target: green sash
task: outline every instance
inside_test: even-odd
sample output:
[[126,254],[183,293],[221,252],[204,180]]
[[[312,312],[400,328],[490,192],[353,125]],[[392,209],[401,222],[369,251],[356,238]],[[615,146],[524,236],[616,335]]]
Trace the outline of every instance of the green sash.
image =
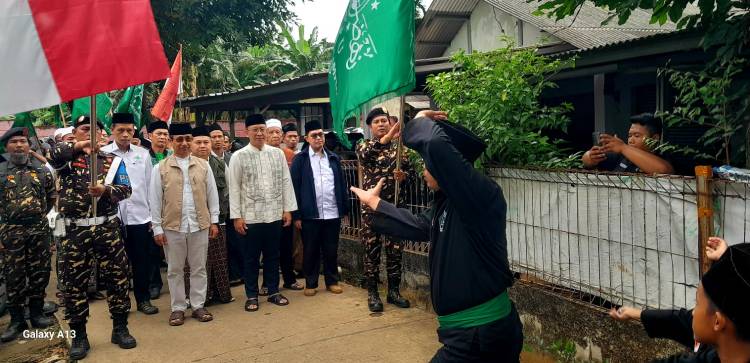
[[444,316],[438,316],[439,328],[468,328],[487,324],[503,318],[509,315],[512,306],[506,290],[496,297],[486,302],[476,306]]

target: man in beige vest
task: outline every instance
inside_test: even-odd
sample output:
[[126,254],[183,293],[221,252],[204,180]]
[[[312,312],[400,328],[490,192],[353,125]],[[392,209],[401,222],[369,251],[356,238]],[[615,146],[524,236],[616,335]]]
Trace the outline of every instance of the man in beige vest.
[[151,181],[151,193],[150,198],[153,230],[155,243],[164,247],[168,265],[167,277],[171,298],[171,314],[169,320],[171,326],[183,325],[187,306],[183,272],[186,260],[190,267],[190,303],[192,310],[192,317],[202,322],[212,321],[213,317],[204,306],[207,292],[207,278],[206,265],[209,235],[212,239],[218,237],[219,208],[218,193],[212,170],[207,161],[190,155],[192,137],[190,125],[173,123],[169,130],[175,153],[154,166]]

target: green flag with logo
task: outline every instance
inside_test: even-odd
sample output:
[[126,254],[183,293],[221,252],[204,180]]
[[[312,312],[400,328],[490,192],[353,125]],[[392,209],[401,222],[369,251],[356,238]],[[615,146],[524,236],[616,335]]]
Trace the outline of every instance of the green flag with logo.
[[[106,93],[96,95],[97,118],[105,125],[105,129],[109,134],[111,126],[111,114],[110,114],[113,104],[111,100]],[[90,97],[85,97],[74,100],[72,114],[71,116],[72,124],[82,115],[89,115],[90,111]]]
[[128,87],[125,91],[116,108],[115,112],[120,113],[129,113],[133,115],[135,120],[135,128],[137,133],[141,126],[143,91],[144,85],[137,85],[139,86]]
[[335,131],[347,148],[350,144],[344,134],[344,122],[348,117],[358,115],[361,106],[371,101],[383,100],[403,95],[413,90],[415,86],[414,50],[415,14],[415,0],[350,0],[334,45],[332,60],[329,71],[329,93]]
[[32,116],[30,112],[22,112],[24,113],[15,114],[15,118],[13,123],[11,127],[13,128],[18,127],[24,127],[28,129],[30,138],[35,138],[37,137],[34,125],[32,120]]

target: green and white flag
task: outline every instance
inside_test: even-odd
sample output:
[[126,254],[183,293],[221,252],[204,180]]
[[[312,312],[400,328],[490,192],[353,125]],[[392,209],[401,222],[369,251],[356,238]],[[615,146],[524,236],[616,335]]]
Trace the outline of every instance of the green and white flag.
[[329,92],[334,125],[334,130],[347,147],[349,143],[344,134],[344,122],[348,117],[358,115],[361,106],[373,100],[383,100],[403,95],[413,90],[415,86],[414,34],[415,30],[415,0],[350,0],[336,39],[329,74]]
[[[104,124],[106,132],[110,134],[111,124],[111,111],[113,103],[106,93],[96,95],[97,119],[99,120]],[[75,124],[75,121],[82,115],[90,115],[90,97],[85,97],[74,100],[71,118],[71,124]]]
[[144,85],[139,85],[137,86],[133,86],[126,89],[115,110],[116,113],[129,113],[134,116],[136,133],[140,130],[141,126],[143,91]]

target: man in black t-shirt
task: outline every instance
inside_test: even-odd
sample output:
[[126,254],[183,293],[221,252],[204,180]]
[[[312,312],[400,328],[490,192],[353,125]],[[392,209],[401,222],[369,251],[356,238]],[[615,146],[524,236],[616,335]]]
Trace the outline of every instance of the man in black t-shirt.
[[583,155],[582,160],[585,168],[621,172],[640,172],[650,174],[674,174],[674,169],[670,162],[652,152],[647,142],[648,138],[659,143],[661,138],[662,128],[662,121],[650,114],[641,114],[631,117],[631,124],[628,134],[627,144],[615,135],[611,135],[603,133],[599,135],[599,144],[594,146]]

